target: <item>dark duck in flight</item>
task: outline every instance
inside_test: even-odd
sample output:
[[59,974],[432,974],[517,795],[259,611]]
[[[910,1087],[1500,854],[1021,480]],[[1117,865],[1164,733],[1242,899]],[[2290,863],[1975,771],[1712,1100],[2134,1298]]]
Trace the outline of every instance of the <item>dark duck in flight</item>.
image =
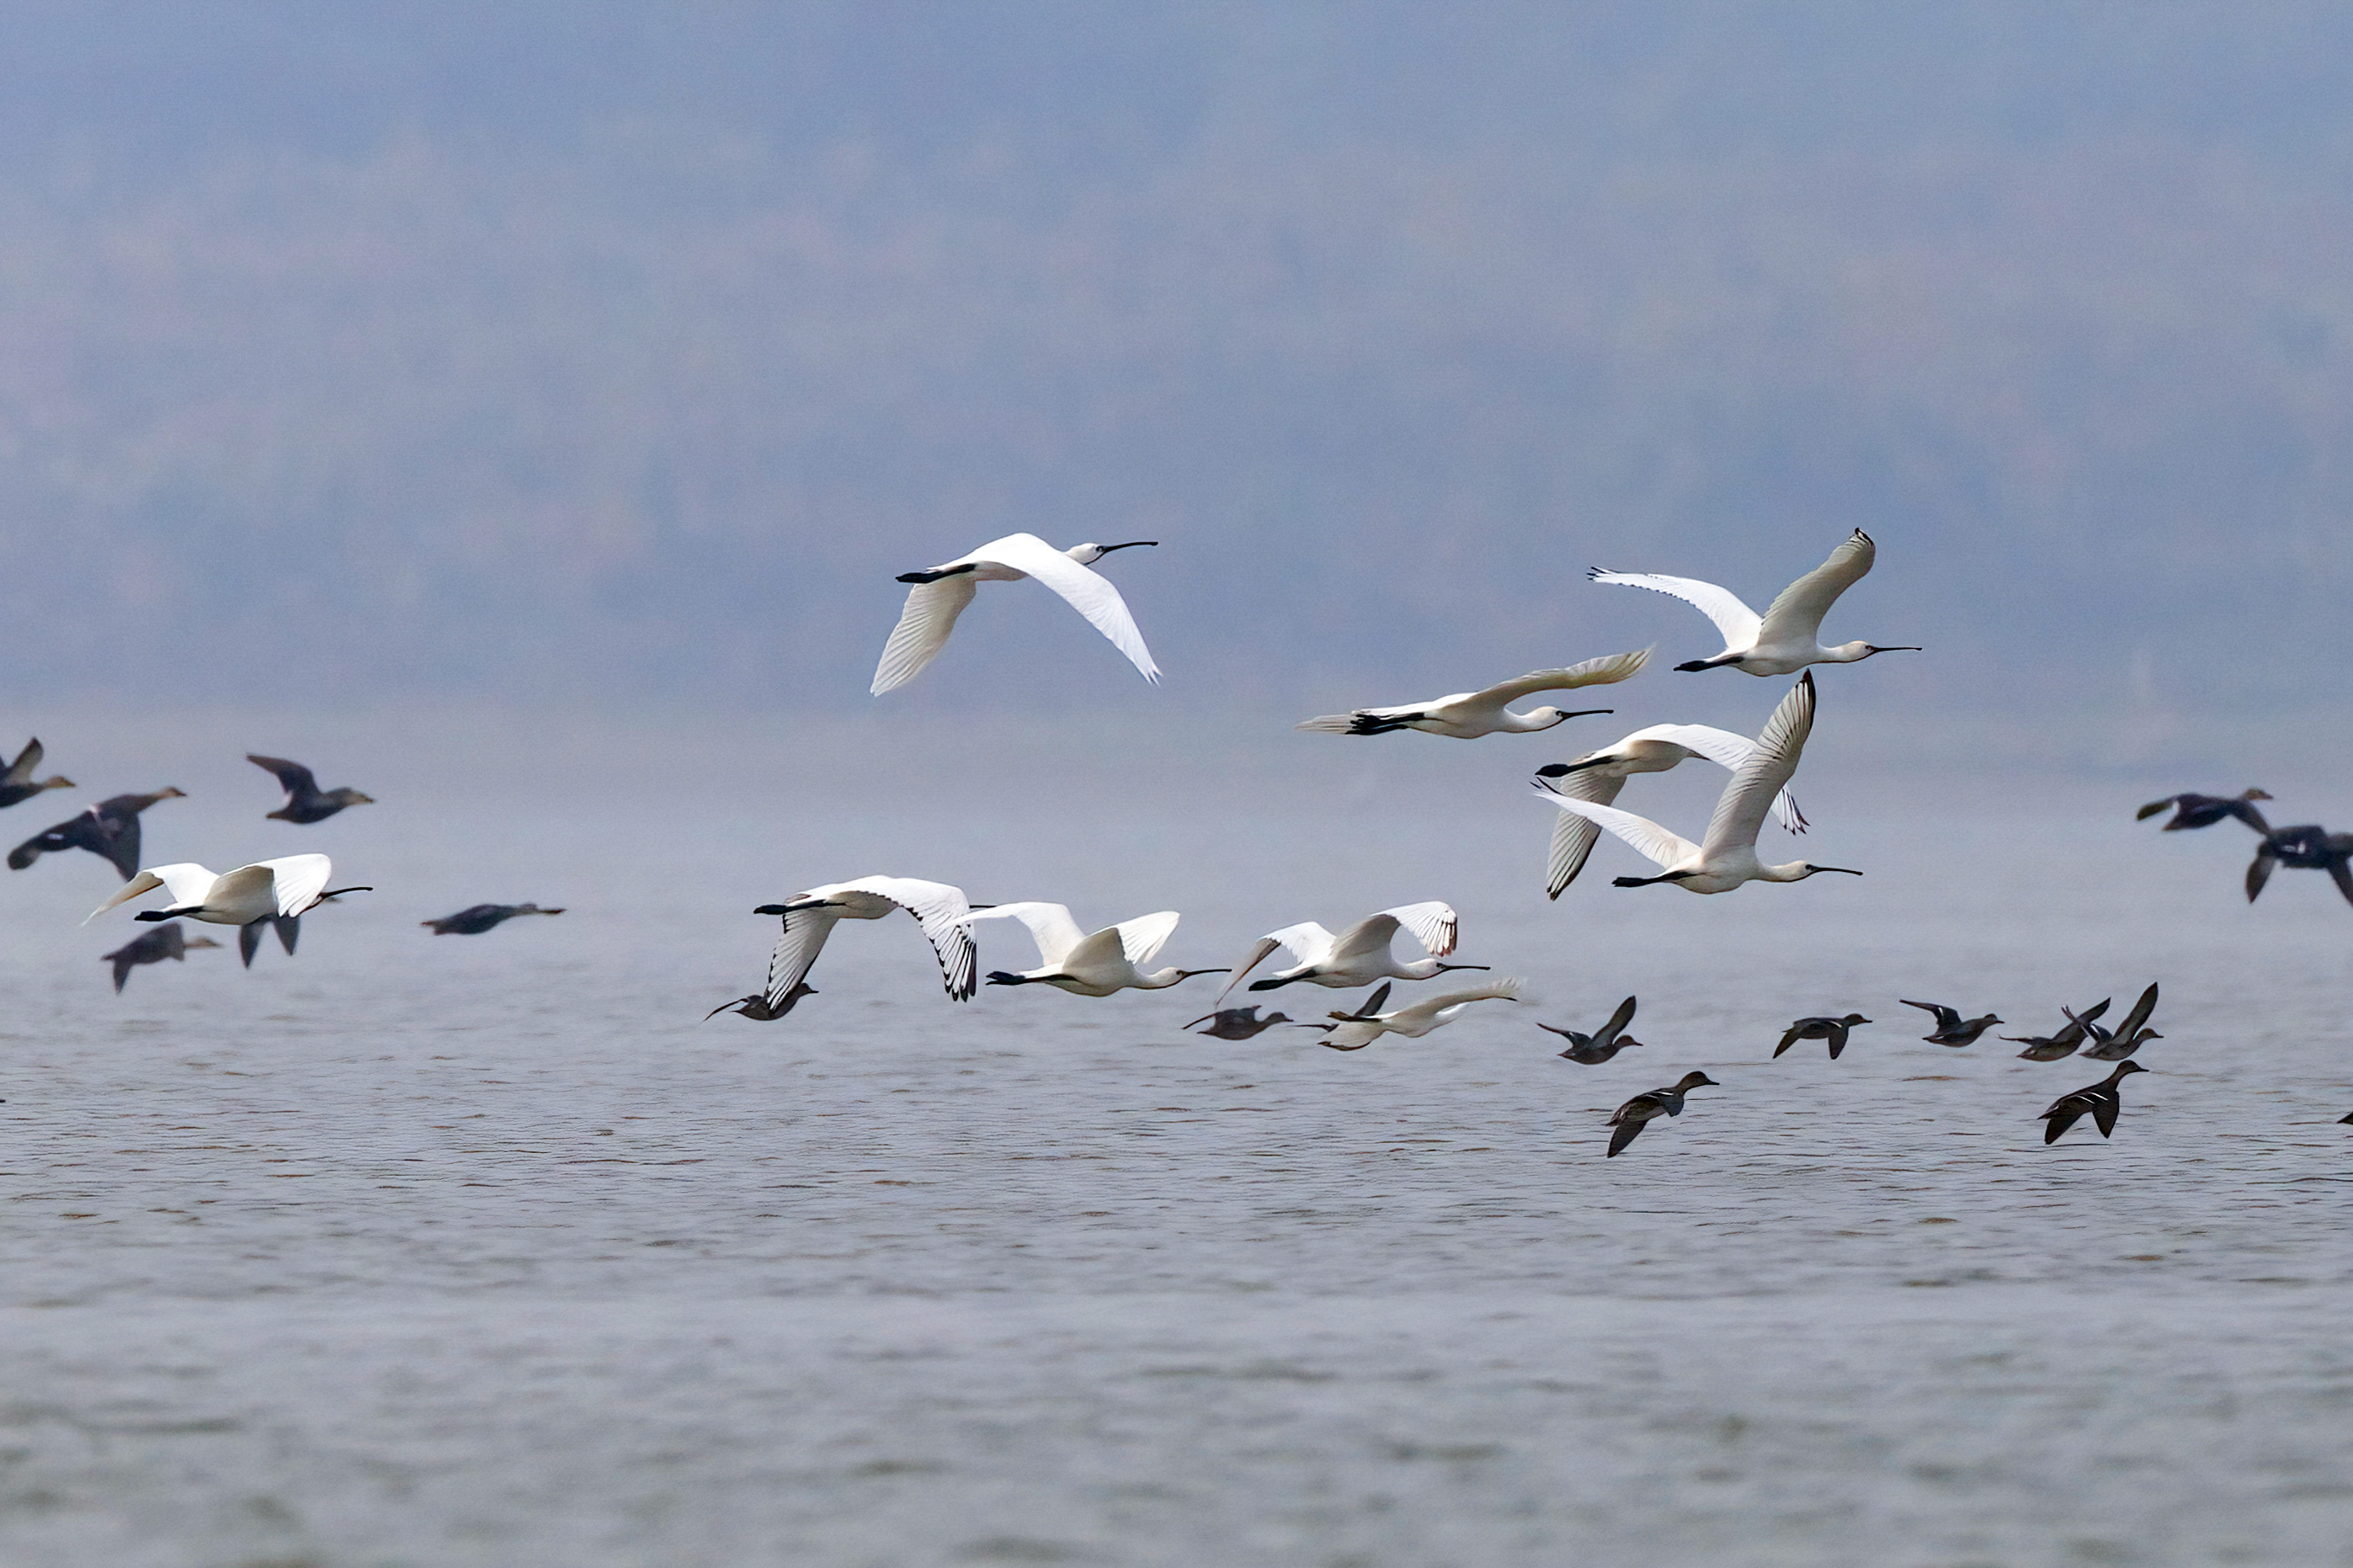
[[1609,1061],[1622,1048],[1641,1047],[1643,1043],[1624,1034],[1637,1010],[1637,997],[1628,996],[1599,1031],[1590,1035],[1539,1023],[1536,1026],[1565,1038],[1570,1045],[1557,1056],[1583,1065],[1598,1065]]
[[2084,1045],[2080,1052],[2084,1058],[2114,1062],[2129,1058],[2142,1045],[2164,1037],[2146,1027],[2158,1000],[2159,984],[2151,983],[2116,1028],[2109,1031],[2088,1020],[2084,1020],[2084,1033],[2091,1043]]
[[1244,1007],[1224,1008],[1193,1021],[1185,1026],[1188,1030],[1200,1024],[1208,1023],[1210,1027],[1199,1031],[1204,1037],[1229,1040],[1247,1040],[1276,1025],[1291,1022],[1285,1015],[1278,1011],[1261,1018],[1257,1005]]
[[183,797],[185,793],[168,785],[153,794],[116,795],[89,807],[78,816],[43,830],[9,851],[6,863],[11,869],[26,869],[43,854],[74,848],[85,849],[109,861],[126,881],[140,869],[142,836],[140,814],[161,800]]
[[2227,816],[2237,817],[2261,835],[2270,833],[2267,822],[2253,803],[2274,798],[2260,788],[2250,788],[2235,797],[2220,797],[2190,793],[2180,794],[2143,805],[2136,814],[2136,820],[2144,820],[2172,806],[2175,816],[2164,825],[2164,832],[2201,828],[2214,825]]
[[119,994],[123,991],[129,974],[134,967],[169,960],[184,962],[185,950],[216,948],[222,945],[206,937],[186,938],[184,926],[176,921],[155,926],[113,952],[102,956],[102,961],[112,963],[113,990]]
[[1827,1041],[1830,1059],[1836,1060],[1845,1049],[1852,1027],[1873,1022],[1859,1014],[1851,1013],[1841,1017],[1818,1016],[1797,1019],[1784,1034],[1772,1055],[1777,1058],[1800,1039],[1821,1039]]
[[287,803],[280,809],[267,814],[267,817],[310,825],[331,817],[350,805],[374,803],[373,798],[349,786],[322,792],[311,769],[293,761],[248,753],[248,761],[273,773],[288,794]]
[[2042,1115],[2046,1122],[2044,1140],[2046,1145],[2055,1142],[2082,1117],[2091,1115],[2104,1139],[2111,1135],[2120,1112],[2119,1083],[2127,1074],[2149,1070],[2135,1060],[2119,1061],[2107,1079],[2060,1097]]
[[543,909],[533,903],[508,905],[485,903],[469,907],[452,915],[419,922],[438,934],[481,934],[493,929],[506,920],[526,914],[558,915],[565,911],[561,908]]
[[1652,1119],[1679,1116],[1683,1112],[1686,1094],[1697,1087],[1718,1085],[1703,1072],[1692,1071],[1675,1084],[1640,1094],[1626,1101],[1612,1114],[1609,1125],[1613,1129],[1607,1157],[1615,1157],[1632,1142]]
[[2267,832],[2245,877],[2247,900],[2254,901],[2277,867],[2327,870],[2348,902],[2353,902],[2353,870],[2348,870],[2348,860],[2353,860],[2353,834],[2330,834],[2317,825],[2305,825]]
[[705,1023],[722,1012],[732,1010],[740,1016],[754,1021],[774,1021],[786,1016],[802,998],[817,994],[814,988],[797,982],[780,1005],[772,1007],[764,994],[754,994],[723,1003],[706,1015]]
[[1973,1043],[1991,1026],[2005,1021],[1991,1014],[1974,1019],[1963,1019],[1957,1009],[1943,1005],[1905,1000],[1901,1004],[1930,1012],[1936,1021],[1933,1033],[1922,1037],[1925,1041],[1952,1047],[1966,1047]]
[[36,782],[32,775],[42,762],[45,752],[41,742],[36,738],[31,740],[5,773],[0,773],[0,807],[15,805],[46,790],[77,787],[72,781],[59,774]]
[[2070,1021],[2052,1037],[2001,1037],[2006,1040],[2025,1045],[2029,1048],[2018,1054],[2021,1058],[2038,1061],[2056,1060],[2075,1053],[2084,1041],[2089,1026],[2105,1014],[2113,999],[2104,999],[2101,1003],[2078,1014],[2070,1009],[2062,1009]]

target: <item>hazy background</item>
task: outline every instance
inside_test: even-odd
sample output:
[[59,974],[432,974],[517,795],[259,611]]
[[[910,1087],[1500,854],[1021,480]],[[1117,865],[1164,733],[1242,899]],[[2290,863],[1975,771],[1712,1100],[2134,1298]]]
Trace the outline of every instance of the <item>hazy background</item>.
[[[1655,638],[1676,658],[1715,650],[1694,612],[1581,580],[1590,563],[1715,577],[1760,600],[1860,524],[1883,543],[1881,572],[1841,607],[1830,637],[1929,644],[1844,684],[1852,709],[2066,732],[2063,760],[2164,762],[2217,724],[2342,708],[2353,452],[2353,14],[2322,4],[40,4],[0,6],[0,608],[12,636],[0,689],[27,725],[81,706],[193,701],[288,710],[462,700],[498,708],[855,717],[906,571],[1004,532],[1165,542],[1113,565],[1170,678],[1154,693],[1060,606],[995,594],[896,713],[1240,706],[1255,721],[1432,693]],[[1766,689],[1720,675],[1688,713],[1754,728]]]

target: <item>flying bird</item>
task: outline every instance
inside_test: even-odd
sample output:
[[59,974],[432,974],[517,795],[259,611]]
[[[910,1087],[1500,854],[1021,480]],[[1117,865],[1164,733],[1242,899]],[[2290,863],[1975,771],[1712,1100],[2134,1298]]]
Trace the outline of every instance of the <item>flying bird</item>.
[[322,792],[311,769],[292,761],[248,753],[246,760],[275,774],[287,794],[287,802],[280,809],[266,814],[269,818],[309,825],[323,820],[352,805],[375,803],[373,798],[349,786]]
[[766,987],[763,994],[770,1016],[782,1016],[791,1006],[794,990],[806,979],[836,924],[845,919],[879,920],[903,910],[917,920],[933,948],[948,996],[968,1002],[976,988],[976,951],[963,921],[970,910],[963,890],[952,885],[908,878],[878,875],[807,889],[780,903],[759,906],[753,912],[781,917],[783,928],[771,956]]
[[1569,710],[1545,705],[1519,713],[1508,710],[1507,703],[1537,692],[1569,689],[1625,680],[1639,671],[1648,660],[1651,649],[1588,659],[1572,667],[1537,670],[1477,691],[1456,693],[1430,700],[1316,717],[1293,726],[1300,731],[1361,736],[1384,734],[1407,728],[1465,741],[1494,733],[1525,733],[1546,730],[1574,717],[1613,712],[1612,709]]
[[1810,1016],[1796,1020],[1786,1031],[1773,1053],[1777,1059],[1800,1039],[1827,1040],[1829,1058],[1836,1061],[1846,1047],[1852,1027],[1871,1023],[1871,1019],[1852,1012],[1842,1016]]
[[[1261,937],[1219,996],[1220,1000],[1277,948],[1288,950],[1300,963],[1250,984],[1250,991],[1268,991],[1301,981],[1340,990],[1357,988],[1385,979],[1424,980],[1444,972],[1488,967],[1440,962],[1456,949],[1459,921],[1454,909],[1441,901],[1431,900],[1391,908],[1364,918],[1335,936],[1314,921],[1300,922]],[[1410,935],[1430,956],[1400,962],[1392,952],[1393,940],[1401,930]]]
[[1088,568],[1112,552],[1159,542],[1143,540],[1107,546],[1088,542],[1061,552],[1025,531],[992,541],[966,555],[924,571],[902,574],[897,581],[912,584],[900,619],[885,647],[870,690],[879,696],[910,682],[938,656],[981,582],[1010,582],[1034,577],[1065,599],[1130,659],[1147,681],[1157,682],[1160,673],[1122,597],[1109,581]]
[[1182,918],[1176,911],[1158,911],[1089,933],[1082,931],[1064,905],[1029,900],[981,909],[963,917],[964,924],[997,918],[1016,919],[1029,930],[1042,960],[1040,967],[1022,972],[994,971],[987,975],[987,984],[1002,985],[1046,984],[1082,996],[1106,996],[1124,988],[1156,989],[1169,987],[1196,975],[1227,972],[1223,969],[1187,970],[1171,967],[1147,972],[1139,967],[1154,960]]
[[74,848],[85,849],[109,861],[125,880],[136,875],[141,857],[141,812],[164,799],[183,797],[183,791],[168,786],[153,794],[116,795],[90,806],[77,816],[42,831],[16,847],[6,857],[10,869],[26,869],[43,854]]
[[1474,1003],[1485,1000],[1522,1000],[1521,981],[1506,979],[1487,985],[1443,994],[1390,1012],[1383,1012],[1392,985],[1385,983],[1354,1012],[1335,1011],[1327,1015],[1335,1023],[1303,1026],[1326,1032],[1321,1044],[1339,1051],[1359,1050],[1386,1033],[1419,1038],[1458,1018]]
[[1957,1010],[1944,1005],[1905,1000],[1901,1004],[1932,1013],[1936,1026],[1930,1034],[1921,1037],[1926,1042],[1954,1047],[1965,1047],[1974,1043],[1991,1026],[2004,1022],[1996,1016],[1989,1014],[1975,1019],[1963,1019]]
[[2236,817],[2261,835],[2271,831],[2264,817],[2253,803],[2274,798],[2259,788],[2250,788],[2234,797],[2219,797],[2189,793],[2180,794],[2145,805],[2136,812],[2136,820],[2144,820],[2172,806],[2175,815],[2162,827],[2167,832],[2207,827],[2227,817]]
[[785,1016],[802,998],[818,994],[804,983],[794,986],[780,1004],[772,1006],[765,994],[755,994],[723,1003],[706,1015],[705,1023],[722,1012],[731,1011],[754,1021],[772,1021]]
[[2135,1060],[2119,1061],[2107,1079],[2059,1097],[2042,1115],[2046,1122],[2043,1140],[2046,1145],[2056,1142],[2071,1126],[2086,1114],[2092,1116],[2103,1138],[2110,1137],[2121,1110],[2119,1085],[2127,1074],[2149,1070]]
[[2114,1061],[2128,1058],[2142,1045],[2164,1037],[2146,1027],[2158,999],[2159,985],[2153,982],[2142,994],[2115,1030],[2108,1030],[2088,1018],[2081,1020],[2088,1044],[2082,1046],[2081,1055],[2089,1059]]
[[79,787],[69,779],[58,774],[37,782],[33,779],[34,771],[41,764],[45,752],[42,743],[35,737],[27,744],[0,776],[0,808],[16,805],[46,790]]
[[2317,825],[2305,825],[2266,832],[2244,879],[2247,900],[2254,901],[2277,867],[2327,870],[2348,902],[2353,902],[2353,870],[2348,870],[2348,860],[2353,860],[2353,834],[2330,834]]
[[484,903],[469,907],[452,915],[419,922],[438,934],[480,934],[490,931],[509,919],[526,914],[559,915],[565,912],[563,908],[543,909],[533,903],[512,905]]
[[133,967],[171,960],[182,963],[187,950],[217,948],[221,945],[207,937],[185,938],[184,927],[176,922],[153,927],[101,958],[112,965],[113,991],[120,995]]
[[1641,1047],[1643,1043],[1623,1034],[1637,1011],[1637,997],[1627,996],[1601,1028],[1590,1035],[1537,1022],[1537,1027],[1566,1038],[1570,1046],[1557,1054],[1562,1058],[1584,1065],[1596,1065],[1608,1062],[1622,1048]]
[[[1609,747],[1563,763],[1549,764],[1535,771],[1553,794],[1603,805],[1613,805],[1627,777],[1639,773],[1664,772],[1696,755],[1736,772],[1756,751],[1756,743],[1747,738],[1704,725],[1660,724],[1634,731]],[[1601,831],[1597,822],[1571,812],[1557,812],[1547,858],[1547,895],[1556,900],[1580,872]],[[1785,789],[1775,796],[1774,812],[1781,826],[1792,833],[1803,833],[1809,826],[1794,800]]]
[[1756,841],[1767,813],[1798,767],[1815,714],[1815,688],[1809,671],[1777,708],[1747,760],[1740,765],[1720,796],[1703,845],[1694,845],[1645,818],[1610,806],[1537,789],[1536,797],[1606,828],[1664,868],[1661,875],[1647,878],[1618,877],[1613,884],[1622,888],[1670,882],[1701,895],[1728,891],[1748,881],[1795,882],[1824,871],[1860,875],[1860,871],[1799,861],[1779,865],[1764,865],[1756,854]]
[[1703,581],[1651,574],[1622,574],[1594,567],[1588,574],[1593,581],[1647,588],[1681,598],[1705,613],[1725,640],[1724,652],[1674,667],[1683,672],[1730,666],[1757,676],[1788,675],[1817,663],[1858,661],[1883,651],[1920,651],[1916,647],[1873,645],[1859,641],[1831,647],[1818,642],[1821,620],[1841,594],[1869,572],[1876,555],[1872,538],[1858,529],[1818,568],[1785,588],[1761,618],[1730,591]]
[[183,918],[238,927],[241,959],[249,967],[267,924],[273,927],[286,953],[295,952],[302,913],[344,893],[374,889],[361,885],[329,890],[324,887],[332,873],[332,859],[323,854],[303,854],[248,864],[217,875],[195,863],[176,863],[142,870],[83,921],[159,888],[166,889],[171,900],[164,909],[142,910],[135,918],[142,923]]
[[1290,1022],[1287,1016],[1278,1011],[1261,1017],[1256,1005],[1243,1007],[1219,1009],[1185,1026],[1187,1030],[1207,1022],[1211,1026],[1198,1032],[1205,1037],[1229,1040],[1247,1040],[1274,1026]]
[[1638,1094],[1622,1104],[1611,1116],[1608,1125],[1613,1129],[1607,1157],[1616,1157],[1639,1136],[1649,1122],[1661,1117],[1677,1117],[1683,1111],[1685,1096],[1697,1087],[1720,1087],[1717,1082],[1700,1071],[1691,1071],[1673,1085]]
[[2019,1054],[2020,1058],[2039,1061],[2057,1060],[2074,1053],[2085,1039],[2091,1024],[2105,1015],[2113,999],[2105,999],[2079,1015],[2071,1009],[2062,1008],[2069,1022],[2052,1037],[2000,1037],[2009,1042],[2024,1044],[2028,1048]]

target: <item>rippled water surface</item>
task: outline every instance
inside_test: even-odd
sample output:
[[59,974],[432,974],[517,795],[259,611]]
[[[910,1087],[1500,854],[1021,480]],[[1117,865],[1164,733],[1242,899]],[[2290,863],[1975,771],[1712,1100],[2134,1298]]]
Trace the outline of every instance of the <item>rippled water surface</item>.
[[[96,955],[137,931],[121,913],[76,928],[111,881],[88,856],[7,876],[5,1280],[9,1377],[0,1406],[0,1560],[13,1565],[965,1563],[2353,1563],[2353,1245],[2348,1241],[2353,916],[2321,877],[2285,872],[2252,910],[2237,891],[2244,830],[2163,837],[2128,819],[2138,783],[2011,802],[1824,780],[1807,854],[1870,873],[1708,899],[1607,885],[1634,865],[1613,845],[1557,906],[1539,888],[1546,817],[1515,782],[1552,751],[1389,752],[1327,780],[1240,770],[1204,788],[1155,761],[1148,786],[1042,756],[860,790],[838,737],[778,737],[601,776],[577,755],[493,765],[479,735],[454,777],[385,752],[361,783],[383,802],[310,830],[263,822],[268,781],[210,764],[152,817],[150,858],[241,859],[320,847],[376,890],[311,916],[299,958],[198,952],[110,995]],[[1344,1057],[1290,1029],[1232,1044],[1185,1036],[1219,982],[1092,1001],[1033,988],[946,1003],[911,921],[842,926],[800,1011],[774,1025],[702,1014],[757,984],[774,924],[747,910],[802,886],[874,870],[958,879],[976,900],[1060,899],[1088,925],[1177,907],[1173,963],[1226,963],[1262,930],[1438,896],[1462,910],[1464,959],[1525,976],[1538,1001]],[[2167,994],[2116,1137],[2040,1143],[2042,1106],[2105,1068],[1928,1046],[1905,995],[2000,1011],[2020,1034],[2156,978]],[[1600,1157],[1609,1108],[1695,1066],[1723,1081],[1612,1162]],[[1563,1063],[1531,1019],[1594,1026],[1630,990],[1645,1047],[1598,1068]],[[476,939],[427,937],[414,922],[482,899],[569,905]],[[1874,1018],[1837,1064],[1815,1043],[1767,1059],[1789,1017],[1852,1007]],[[1703,817],[1715,781],[1673,777],[1625,802],[1674,821]],[[1031,964],[1016,932],[992,927],[986,966]],[[1276,999],[1296,1016],[1345,999],[1294,988]]]

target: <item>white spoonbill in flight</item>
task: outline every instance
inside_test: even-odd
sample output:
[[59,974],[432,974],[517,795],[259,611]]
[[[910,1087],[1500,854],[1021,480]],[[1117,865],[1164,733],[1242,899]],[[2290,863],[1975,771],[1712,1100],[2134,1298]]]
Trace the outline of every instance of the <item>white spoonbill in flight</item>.
[[[1660,724],[1634,731],[1612,745],[1567,763],[1550,764],[1535,771],[1551,793],[1604,805],[1613,805],[1630,774],[1667,771],[1694,756],[1701,756],[1736,772],[1755,751],[1755,742],[1728,731],[1702,725]],[[1580,872],[1601,830],[1596,822],[1566,810],[1557,814],[1547,860],[1547,895],[1556,900]],[[1805,832],[1808,824],[1786,789],[1775,796],[1774,814],[1783,827],[1793,834]]]
[[166,889],[171,901],[163,909],[142,910],[134,918],[149,923],[182,918],[240,928],[240,952],[248,968],[261,939],[263,923],[273,924],[285,952],[294,953],[302,913],[343,893],[373,889],[363,885],[328,890],[325,886],[332,872],[330,857],[313,852],[241,866],[217,876],[198,863],[177,863],[142,869],[81,923],[158,888]]
[[1087,568],[1114,551],[1158,543],[1153,540],[1106,545],[1087,542],[1062,552],[1025,531],[995,540],[967,554],[927,570],[901,574],[898,581],[912,584],[900,620],[886,645],[870,690],[878,696],[912,681],[939,654],[981,582],[1016,581],[1034,577],[1063,597],[1134,663],[1147,681],[1157,682],[1160,673],[1122,597],[1110,582]]
[[788,1010],[835,925],[843,919],[879,920],[903,910],[919,921],[934,952],[948,996],[966,1002],[976,992],[976,955],[974,942],[962,922],[970,910],[963,890],[951,885],[910,878],[877,875],[803,890],[781,903],[756,907],[753,913],[781,916],[784,928],[772,952],[764,1000],[771,1017]]
[[1539,691],[1564,690],[1625,680],[1642,668],[1651,651],[1647,649],[1587,660],[1572,667],[1538,670],[1481,690],[1457,693],[1426,701],[1316,717],[1295,725],[1296,730],[1351,735],[1377,735],[1406,728],[1466,741],[1498,732],[1523,733],[1548,729],[1570,718],[1615,711],[1610,709],[1567,711],[1555,706],[1539,707],[1523,713],[1508,710],[1507,703]]
[[1328,1031],[1321,1044],[1336,1050],[1359,1050],[1384,1034],[1393,1033],[1419,1038],[1461,1016],[1472,1004],[1487,999],[1521,1001],[1521,981],[1508,978],[1484,986],[1443,994],[1388,1013],[1379,1011],[1388,1001],[1390,986],[1386,983],[1354,1013],[1335,1011],[1329,1015],[1336,1023],[1303,1026]]
[[[1425,980],[1445,971],[1483,969],[1488,966],[1441,963],[1456,947],[1459,920],[1452,907],[1434,900],[1386,910],[1361,920],[1336,936],[1314,921],[1302,922],[1273,931],[1260,939],[1242,965],[1236,968],[1219,1000],[1278,948],[1288,950],[1299,963],[1250,984],[1250,991],[1268,991],[1300,981],[1334,988],[1356,988],[1385,979]],[[1401,963],[1392,952],[1393,939],[1403,929],[1424,947],[1430,957]]]
[[1921,651],[1916,647],[1884,647],[1856,641],[1831,647],[1818,643],[1821,620],[1841,594],[1868,573],[1875,558],[1875,545],[1868,535],[1858,529],[1817,569],[1791,584],[1773,602],[1761,618],[1729,590],[1698,580],[1652,574],[1624,574],[1592,567],[1588,575],[1596,582],[1643,587],[1682,598],[1707,615],[1725,641],[1723,653],[1674,667],[1683,672],[1730,666],[1759,677],[1792,674],[1815,663],[1858,661],[1883,651]]
[[1736,770],[1717,802],[1704,843],[1697,846],[1641,816],[1603,805],[1537,789],[1537,799],[1599,824],[1661,865],[1662,874],[1649,878],[1618,877],[1614,885],[1627,888],[1667,881],[1701,894],[1723,893],[1751,880],[1795,882],[1826,870],[1859,875],[1860,871],[1799,861],[1776,866],[1760,863],[1754,846],[1768,810],[1798,766],[1815,711],[1815,687],[1809,672],[1775,710],[1748,759]]
[[1027,900],[977,910],[964,917],[964,923],[1001,917],[1018,920],[1029,931],[1043,961],[1039,968],[1021,972],[993,971],[987,976],[988,984],[1005,985],[1046,984],[1080,995],[1104,996],[1124,988],[1156,989],[1172,986],[1194,975],[1226,972],[1221,969],[1187,970],[1167,967],[1147,973],[1139,967],[1154,960],[1182,918],[1176,911],[1158,911],[1089,933],[1082,932],[1065,905]]

